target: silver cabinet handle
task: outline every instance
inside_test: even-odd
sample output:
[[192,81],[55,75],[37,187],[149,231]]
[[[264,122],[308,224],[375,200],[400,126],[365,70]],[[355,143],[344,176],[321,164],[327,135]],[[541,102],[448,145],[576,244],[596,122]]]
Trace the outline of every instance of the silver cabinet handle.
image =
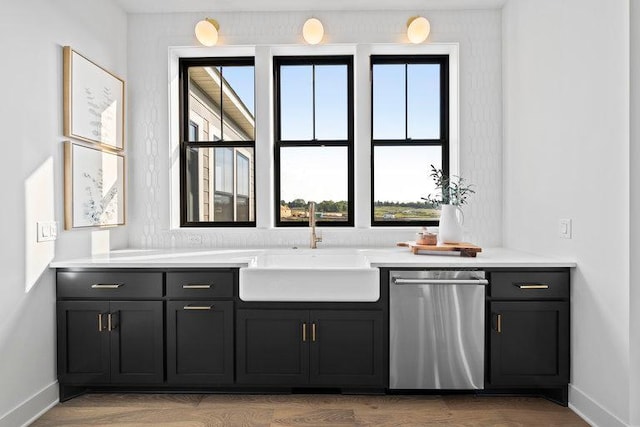
[[95,284],[91,285],[91,288],[96,289],[117,289],[125,285],[122,283],[117,283],[115,284]]
[[103,314],[102,313],[98,313],[97,317],[98,319],[98,332],[102,332],[103,328],[102,319]]
[[182,288],[185,289],[209,289],[214,285],[210,284],[185,284],[187,285],[182,285]]
[[549,285],[543,284],[518,284],[514,285],[521,289],[549,289]]
[[462,279],[458,280],[454,279],[411,279],[393,278],[392,280],[394,284],[401,285],[436,285],[443,284],[456,285],[460,284],[481,285],[486,285],[490,282],[485,279]]
[[113,329],[112,324],[112,313],[108,313],[107,316],[107,329],[110,333]]
[[207,306],[199,306],[187,305],[182,308],[185,310],[211,310],[213,307],[213,305]]

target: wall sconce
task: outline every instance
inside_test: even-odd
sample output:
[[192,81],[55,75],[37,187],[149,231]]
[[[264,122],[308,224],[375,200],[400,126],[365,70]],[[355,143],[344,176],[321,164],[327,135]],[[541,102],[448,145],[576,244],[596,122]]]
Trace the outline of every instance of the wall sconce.
[[409,19],[407,23],[407,34],[408,38],[411,43],[418,44],[424,42],[427,38],[430,32],[430,24],[428,20],[424,17],[420,16],[416,16]]
[[304,23],[303,30],[303,36],[305,40],[308,44],[314,45],[320,43],[323,37],[324,33],[324,29],[322,23],[318,19],[314,18],[310,18]]
[[217,43],[218,39],[219,24],[215,19],[207,18],[198,22],[195,27],[195,33],[196,37],[201,44],[205,46],[213,46]]

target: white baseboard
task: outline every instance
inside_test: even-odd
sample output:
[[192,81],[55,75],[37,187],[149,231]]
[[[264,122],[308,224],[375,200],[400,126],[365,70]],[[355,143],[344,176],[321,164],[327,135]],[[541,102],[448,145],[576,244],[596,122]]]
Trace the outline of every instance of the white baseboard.
[[569,387],[569,407],[588,423],[595,427],[628,427],[630,426],[608,411],[589,396],[571,384]]
[[20,426],[24,427],[29,425],[51,408],[59,402],[59,397],[58,382],[55,381],[38,392],[7,413],[0,417],[0,427],[13,427]]

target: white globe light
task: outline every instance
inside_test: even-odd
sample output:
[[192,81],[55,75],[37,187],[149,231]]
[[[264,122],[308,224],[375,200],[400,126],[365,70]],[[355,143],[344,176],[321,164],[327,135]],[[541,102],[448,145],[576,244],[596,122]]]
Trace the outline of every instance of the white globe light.
[[309,18],[305,23],[303,27],[303,36],[306,42],[313,45],[320,43],[323,37],[324,33],[324,29],[322,23],[318,19],[314,18]]
[[424,42],[427,38],[430,32],[430,24],[428,20],[424,17],[417,17],[410,19],[407,29],[407,34],[408,38],[411,43],[418,44]]
[[195,27],[195,33],[196,37],[201,44],[205,46],[213,46],[217,43],[218,39],[218,26],[216,21],[212,19],[206,19],[198,22]]

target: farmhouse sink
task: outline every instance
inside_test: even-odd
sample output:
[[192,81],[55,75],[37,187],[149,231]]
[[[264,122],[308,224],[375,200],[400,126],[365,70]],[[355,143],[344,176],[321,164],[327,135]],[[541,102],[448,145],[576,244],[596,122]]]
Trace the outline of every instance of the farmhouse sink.
[[292,249],[288,250],[266,251],[253,257],[247,268],[240,268],[239,281],[239,296],[242,301],[276,301],[289,302],[293,301],[320,302],[376,302],[380,297],[379,274],[378,269],[370,266],[369,260],[357,250],[321,250]]

